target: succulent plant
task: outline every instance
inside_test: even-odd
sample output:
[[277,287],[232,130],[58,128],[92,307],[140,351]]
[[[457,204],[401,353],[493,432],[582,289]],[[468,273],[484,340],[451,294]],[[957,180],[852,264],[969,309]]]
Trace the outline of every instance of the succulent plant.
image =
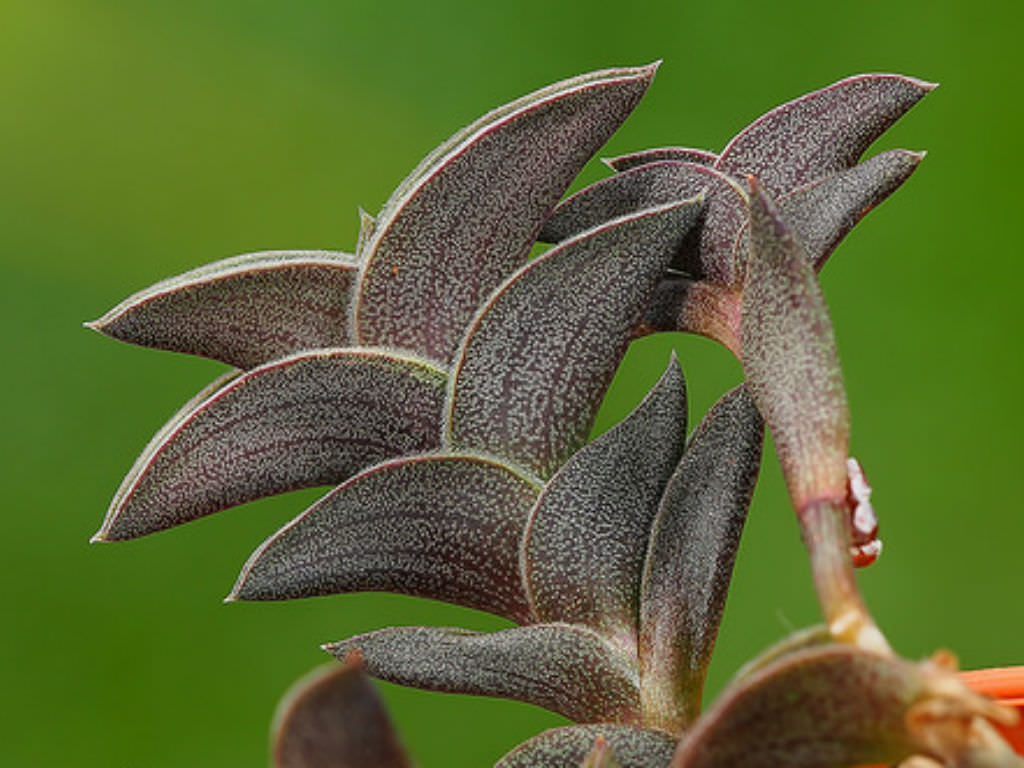
[[[561,201],[571,181],[636,106],[655,74],[653,66],[599,71],[550,86],[487,114],[438,147],[401,183],[375,218],[364,213],[355,255],[323,251],[268,252],[236,257],[186,273],[133,296],[89,326],[123,341],[211,357],[236,367],[195,397],[157,433],[122,483],[95,541],[129,540],[255,499],[309,486],[337,486],[260,546],[244,566],[229,600],[274,600],[380,589],[447,601],[500,615],[518,626],[491,633],[428,626],[381,629],[324,646],[343,663],[300,683],[282,706],[275,728],[274,764],[291,768],[410,765],[364,675],[427,689],[513,698],[558,711],[578,724],[541,734],[508,753],[497,766],[684,768],[739,766],[844,766],[920,755],[957,766],[1021,765],[989,723],[1012,723],[1013,712],[974,692],[958,679],[949,655],[914,664],[895,655],[866,610],[852,572],[878,555],[877,528],[860,465],[848,457],[849,415],[831,325],[815,273],[858,220],[910,176],[923,155],[895,149],[858,163],[867,146],[933,86],[894,74],[853,77],[771,111],[738,134],[721,154],[678,148],[648,150],[607,161],[615,174]],[[770,429],[805,540],[827,625],[794,635],[749,664],[704,715],[699,712],[705,678],[759,466],[765,425]],[[661,330],[697,332],[718,340],[741,360],[746,380],[715,403],[689,438],[685,382],[674,355],[658,383],[622,422],[588,443],[598,407],[632,338]],[[531,260],[537,240],[554,245]]]

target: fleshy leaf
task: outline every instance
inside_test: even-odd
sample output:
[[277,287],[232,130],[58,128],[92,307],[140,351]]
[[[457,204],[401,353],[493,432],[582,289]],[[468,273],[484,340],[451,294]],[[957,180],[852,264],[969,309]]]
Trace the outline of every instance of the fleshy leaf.
[[454,353],[476,309],[498,285],[525,262],[542,223],[584,164],[610,137],[638,103],[653,78],[655,66],[600,71],[558,83],[498,109],[457,134],[434,153],[401,185],[379,216],[356,293],[353,318],[359,343],[408,349],[445,364]]
[[522,744],[504,756],[495,764],[494,768],[578,768],[591,751],[596,739],[601,738],[609,745],[622,768],[666,768],[671,760],[676,743],[672,737],[661,731],[624,725],[602,724],[570,726],[548,730]]
[[656,208],[607,223],[555,247],[520,270],[481,309],[467,335],[453,371],[445,422],[450,446],[504,456],[547,479],[586,440],[600,402],[662,274],[697,216],[699,199]]
[[615,758],[611,748],[603,737],[599,736],[595,741],[593,748],[581,764],[579,768],[621,768],[621,765]]
[[813,499],[833,498],[843,501],[846,495],[849,418],[846,398],[833,332],[824,299],[805,252],[756,180],[752,180],[754,195],[751,201],[751,249],[742,302],[741,327],[743,364],[750,392],[769,427],[795,510],[800,511]]
[[678,331],[700,334],[721,343],[739,359],[741,355],[739,332],[739,321],[742,290],[704,280],[695,280],[671,269],[661,281],[637,331],[637,335],[662,331]]
[[[847,170],[810,183],[780,198],[777,202],[780,213],[803,244],[814,270],[819,271],[842,240],[867,213],[896,190],[916,169],[925,154],[896,149],[875,156]],[[749,249],[748,228],[744,227],[737,249],[743,254]]]
[[116,339],[138,345],[193,354],[219,360],[241,368],[249,368],[304,350],[348,345],[350,339],[348,320],[351,287],[357,270],[352,257],[342,253],[322,251],[271,251],[243,255],[216,262],[161,282],[125,300],[101,318],[86,325]]
[[622,216],[647,208],[693,197],[703,192],[706,197],[700,225],[674,259],[671,266],[690,275],[726,285],[736,283],[735,243],[746,220],[746,194],[734,180],[706,166],[679,162],[657,162],[623,172],[593,184],[559,204],[541,232],[541,240],[557,242],[596,226],[614,217]]
[[272,731],[273,767],[279,768],[411,768],[411,764],[398,740],[384,706],[360,667],[358,659],[350,659],[343,665],[333,664],[315,671],[295,684],[279,705]]
[[539,485],[502,464],[483,457],[430,455],[395,460],[370,468],[338,487],[262,544],[247,561],[228,600],[279,600],[358,591],[388,591],[442,600],[488,611],[522,623],[531,615],[519,578],[518,547],[531,508],[539,491]]
[[771,110],[736,135],[722,153],[715,167],[722,172],[738,177],[757,176],[772,195],[779,196],[824,176],[852,167],[873,142],[935,86],[913,78],[889,74],[864,74],[845,79]]
[[673,732],[682,732],[699,714],[705,676],[721,620],[739,542],[760,464],[763,435],[763,421],[742,384],[721,398],[703,419],[665,490],[652,531],[644,569],[640,605],[640,653],[645,722]]
[[565,624],[539,624],[486,634],[455,628],[412,627],[384,629],[324,647],[339,658],[355,649],[364,655],[369,674],[393,683],[437,691],[508,698],[544,707],[577,722],[608,722],[635,723],[639,721],[639,695],[635,664],[591,630]]
[[683,738],[672,762],[672,768],[779,768],[841,768],[879,763],[893,764],[912,754],[926,754],[944,760],[954,756],[965,744],[959,743],[974,716],[1006,715],[1001,709],[970,691],[949,671],[932,662],[914,664],[894,656],[865,651],[848,644],[830,644],[789,653],[728,687],[713,706]]
[[437,448],[446,374],[425,362],[381,351],[344,349],[305,353],[264,365],[234,380],[189,409],[179,412],[152,440],[125,479],[114,498],[97,540],[129,539],[161,530],[252,500],[305,487],[338,483],[363,468],[389,457]]
[[687,409],[685,383],[674,353],[666,371],[642,402],[624,420],[575,453],[547,484],[536,503],[524,538],[523,573],[531,603],[540,620],[570,622],[589,625],[632,656],[636,656],[640,579],[651,528],[664,487],[682,454],[685,442]]
[[664,161],[676,161],[711,166],[717,161],[718,156],[711,152],[704,150],[679,147],[666,147],[650,149],[611,158],[604,158],[603,161],[612,171],[621,172],[652,163]]

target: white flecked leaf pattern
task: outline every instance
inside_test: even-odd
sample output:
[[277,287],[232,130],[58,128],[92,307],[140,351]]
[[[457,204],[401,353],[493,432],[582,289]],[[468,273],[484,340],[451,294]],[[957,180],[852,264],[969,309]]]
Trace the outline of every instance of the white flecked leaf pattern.
[[668,768],[676,745],[675,739],[662,731],[625,725],[601,724],[569,726],[546,731],[524,743],[504,756],[495,764],[494,768],[578,768],[591,751],[596,739],[601,738],[608,744],[622,768]]
[[537,482],[492,459],[475,456],[428,455],[398,459],[372,467],[339,486],[262,544],[247,561],[228,600],[279,600],[360,591],[387,591],[437,599],[487,611],[523,624],[530,619],[530,610],[519,579],[518,546],[529,513],[540,490]]
[[603,162],[613,171],[622,172],[647,164],[664,161],[671,161],[686,162],[709,166],[713,165],[719,157],[710,151],[690,148],[676,147],[665,147],[645,150],[609,158],[604,158]]
[[338,483],[362,468],[392,456],[437,448],[446,374],[423,361],[378,350],[340,349],[305,353],[273,362],[242,375],[175,416],[157,435],[139,458],[116,494],[96,540],[126,540],[164,529],[255,499],[305,487]]
[[383,629],[324,647],[340,658],[354,650],[362,653],[369,674],[389,682],[435,691],[510,698],[543,707],[577,722],[602,722],[637,723],[640,715],[636,664],[592,630],[567,624],[538,624],[485,634],[457,628],[409,627]]
[[473,321],[459,354],[451,379],[445,422],[447,444],[454,448],[476,450],[505,457],[546,479],[586,440],[600,402],[658,282],[696,218],[698,199],[656,208],[616,220],[560,244],[526,266],[495,293]]
[[344,346],[350,343],[348,323],[350,291],[357,270],[353,258],[345,253],[323,251],[270,251],[243,255],[213,263],[158,283],[132,296],[87,327],[128,343],[208,357],[245,369],[304,350]]
[[602,71],[565,81],[497,109],[444,144],[401,185],[378,219],[356,290],[353,319],[357,342],[405,349],[446,364],[459,345],[466,326],[483,300],[526,260],[543,221],[587,160],[604,144],[635,107],[653,78],[655,66]]
[[680,733],[699,715],[705,677],[721,621],[736,554],[759,470],[764,433],[762,420],[743,384],[723,396],[706,414],[665,489],[651,533],[644,565],[641,594],[639,649],[646,721]]
[[525,534],[522,559],[524,579],[536,615],[543,621],[563,621],[588,625],[612,640],[632,657],[636,656],[640,579],[652,525],[665,485],[675,468],[685,445],[687,408],[685,382],[674,354],[663,376],[642,401],[625,419],[580,450],[552,477],[538,499]]

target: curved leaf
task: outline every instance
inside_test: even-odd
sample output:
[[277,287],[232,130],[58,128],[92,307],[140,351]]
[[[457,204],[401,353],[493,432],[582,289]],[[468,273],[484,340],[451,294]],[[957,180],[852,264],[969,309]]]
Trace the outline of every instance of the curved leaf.
[[360,343],[403,348],[446,363],[458,347],[466,326],[479,306],[500,283],[525,262],[542,222],[584,164],[608,139],[636,105],[653,78],[655,66],[598,71],[551,86],[491,112],[441,146],[398,189],[378,219],[357,288],[353,317],[356,337]]
[[436,599],[485,610],[522,623],[530,618],[529,608],[519,578],[518,547],[528,514],[539,491],[537,483],[486,457],[429,455],[395,460],[370,468],[338,487],[262,544],[247,561],[228,600],[279,600],[358,591],[388,591]]
[[741,385],[723,396],[704,417],[666,488],[653,527],[644,567],[640,604],[640,657],[646,723],[681,733],[699,714],[705,677],[722,616],[736,554],[759,469],[763,439],[763,422],[746,389]]
[[635,723],[640,720],[636,665],[591,630],[565,624],[540,624],[484,634],[455,628],[413,627],[384,629],[324,647],[340,658],[355,649],[364,656],[369,674],[389,682],[437,691],[508,698],[544,707],[577,722],[613,722]]
[[272,762],[276,768],[411,768],[411,764],[399,742],[383,705],[361,669],[357,659],[350,659],[343,665],[333,664],[315,671],[295,684],[279,705],[272,731]]
[[557,246],[527,265],[501,288],[481,310],[467,334],[454,368],[446,409],[445,427],[449,444],[458,449],[473,449],[504,456],[546,479],[587,439],[597,408],[661,275],[694,221],[699,201],[687,201],[645,211],[607,224]]
[[611,748],[603,737],[599,736],[595,740],[593,748],[581,764],[579,768],[621,768],[621,765],[615,758]]
[[87,327],[128,343],[203,356],[248,369],[302,350],[342,346],[349,343],[348,313],[351,287],[357,267],[347,254],[324,251],[270,251],[243,255],[216,262],[159,283],[132,296]]
[[772,195],[778,196],[824,176],[852,167],[873,142],[936,85],[919,80],[893,74],[864,74],[845,79],[771,110],[737,134],[722,153],[715,167],[722,172],[739,177],[756,175]]
[[792,234],[766,193],[753,181],[754,193],[751,203],[751,239],[750,260],[743,294],[741,324],[742,360],[750,392],[770,429],[794,507],[799,512],[813,499],[846,499],[849,417],[843,381],[831,325],[824,299],[804,250]]
[[661,731],[622,725],[602,724],[572,726],[548,730],[521,745],[504,756],[495,764],[494,768],[578,768],[591,751],[596,740],[601,737],[610,747],[622,768],[668,768],[676,742],[672,737]]
[[718,156],[711,152],[704,150],[679,147],[666,147],[650,149],[610,158],[605,158],[601,161],[614,171],[621,172],[652,163],[664,161],[678,161],[710,166],[717,162]]
[[679,272],[669,271],[659,284],[637,332],[638,335],[660,331],[677,331],[700,334],[721,343],[739,359],[741,354],[739,334],[741,300],[742,292],[738,289],[704,280],[695,280]]
[[174,418],[152,440],[120,486],[96,540],[130,539],[164,529],[255,499],[300,488],[338,483],[362,468],[392,456],[437,448],[446,374],[423,361],[379,351],[344,349],[306,353],[270,363],[247,373]]
[[650,531],[664,487],[683,452],[686,432],[686,392],[682,373],[674,353],[666,371],[642,402],[624,420],[573,455],[549,481],[532,512],[523,542],[523,571],[529,597],[539,620],[585,624],[612,640],[632,657],[636,657],[640,579]]

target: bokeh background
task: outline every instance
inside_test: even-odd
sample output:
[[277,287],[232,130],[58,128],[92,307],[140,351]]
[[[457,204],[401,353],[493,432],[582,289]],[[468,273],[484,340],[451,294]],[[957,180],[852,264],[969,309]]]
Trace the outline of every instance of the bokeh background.
[[[127,295],[163,277],[233,254],[269,248],[353,248],[359,204],[373,212],[424,153],[478,114],[545,84],[590,69],[665,59],[652,90],[603,154],[672,143],[718,150],[746,122],[783,101],[860,71],[896,71],[943,82],[876,146],[930,150],[918,173],[847,238],[822,276],[839,340],[854,418],[854,447],[874,486],[887,551],[860,579],[874,612],[898,649],[913,657],[952,647],[967,667],[1024,663],[1022,468],[1022,183],[1019,4],[1006,1],[718,2],[436,2],[1,0],[0,15],[0,308],[3,319],[3,534],[0,538],[0,764],[7,766],[249,766],[265,764],[268,723],[276,700],[293,679],[325,660],[317,644],[386,625],[432,623],[490,629],[500,621],[453,607],[393,596],[355,595],[286,604],[220,605],[247,553],[317,496],[315,491],[262,501],[136,543],[88,546],[111,495],[147,439],[182,402],[222,370],[216,363],[116,344],[79,327]],[[710,698],[742,661],[789,630],[819,619],[805,560],[774,458],[767,458],[753,506],[707,691]],[[482,766],[560,718],[526,705],[383,687],[409,748],[424,766]],[[608,397],[598,430],[624,415],[655,380],[675,347],[688,374],[694,419],[741,375],[726,351],[701,339],[668,334],[634,345]],[[605,173],[595,161],[580,183]]]

